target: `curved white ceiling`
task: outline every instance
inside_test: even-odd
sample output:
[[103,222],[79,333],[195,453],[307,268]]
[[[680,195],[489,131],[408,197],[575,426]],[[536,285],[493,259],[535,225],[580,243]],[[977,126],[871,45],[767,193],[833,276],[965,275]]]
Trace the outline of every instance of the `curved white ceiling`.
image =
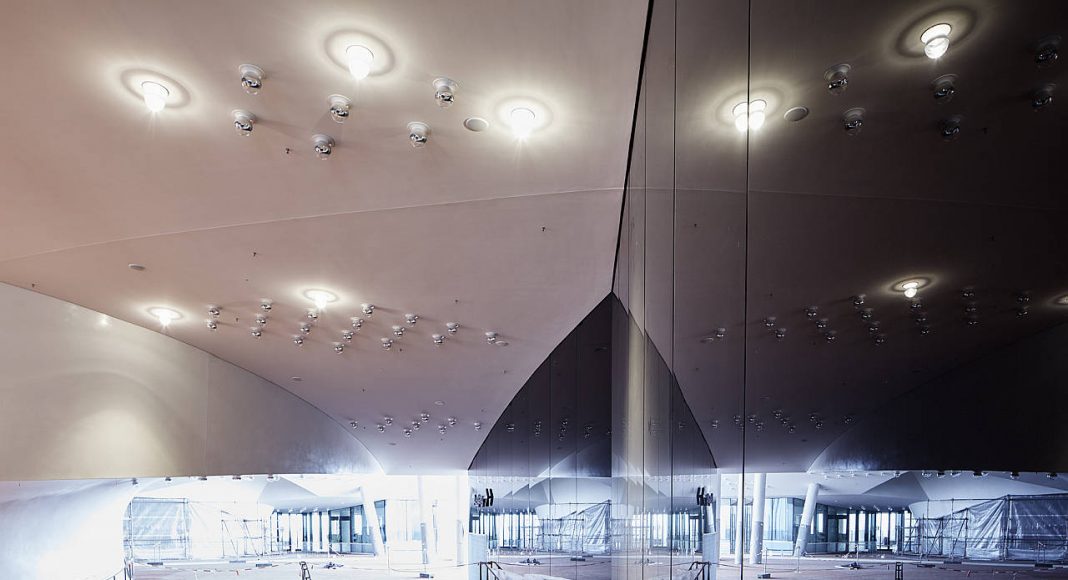
[[[25,6],[0,21],[0,55],[8,80],[0,116],[0,154],[7,162],[0,176],[0,280],[73,302],[149,328],[158,328],[144,309],[165,304],[186,315],[166,332],[284,386],[343,422],[360,420],[358,435],[390,472],[464,469],[485,434],[470,427],[478,419],[489,426],[551,348],[609,291],[646,3],[611,0],[537,3],[488,1],[457,2],[250,2],[161,4],[58,2]],[[330,53],[361,34],[389,66],[357,84]],[[325,287],[340,295],[301,349],[290,342],[308,304],[299,293],[307,287]],[[532,101],[550,122],[524,142],[515,141],[500,118],[515,99]],[[179,102],[153,117],[130,86],[145,75],[166,78]],[[337,356],[331,346],[363,301],[380,306],[348,350]],[[435,418],[409,442],[396,425],[381,435],[373,427],[385,413],[408,422],[425,409]],[[420,322],[387,353],[377,343],[407,311],[421,314]],[[238,82],[237,66],[250,61],[268,73],[260,95],[247,95]],[[445,75],[460,82],[455,106],[437,108],[431,80]],[[334,92],[354,98],[353,116],[342,126],[330,120],[326,97]],[[252,339],[247,328],[264,297],[276,303],[263,338]],[[249,109],[259,118],[251,138],[238,137],[231,126],[231,109]],[[406,124],[417,119],[431,125],[431,143],[417,151],[408,144]],[[309,150],[314,133],[328,133],[338,142],[332,160],[318,161]],[[435,349],[429,337],[451,319],[460,322],[463,330],[443,347]],[[203,325],[209,303],[223,306],[220,328],[212,334]],[[461,121],[476,114],[492,123],[482,134],[465,130]],[[512,346],[489,347],[481,334],[496,329]],[[443,438],[435,427],[447,415],[461,422]],[[146,265],[144,273],[126,269],[131,261]]]

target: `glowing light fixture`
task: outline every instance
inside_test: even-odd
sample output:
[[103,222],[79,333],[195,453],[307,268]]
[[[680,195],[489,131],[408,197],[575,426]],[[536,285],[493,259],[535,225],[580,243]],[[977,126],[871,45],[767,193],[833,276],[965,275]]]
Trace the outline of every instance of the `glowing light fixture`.
[[372,65],[374,61],[374,54],[367,47],[360,45],[352,45],[346,48],[346,60],[350,73],[355,79],[360,80],[365,78],[370,74]]
[[514,135],[520,139],[524,139],[529,136],[535,127],[536,119],[536,114],[530,108],[519,107],[512,110],[509,115],[510,124]]
[[903,293],[906,298],[913,298],[917,296],[919,290],[926,286],[931,282],[925,278],[909,278],[895,283],[892,288],[895,291]]
[[308,289],[303,292],[304,297],[312,301],[315,305],[317,309],[322,310],[330,303],[337,301],[338,297],[333,293],[329,291],[320,289]]
[[925,30],[921,35],[920,39],[924,46],[924,52],[927,57],[931,59],[937,59],[944,55],[948,50],[950,43],[949,36],[952,31],[951,25],[944,23],[940,23],[932,26]]
[[146,81],[141,84],[143,98],[146,106],[151,112],[156,113],[160,112],[166,107],[170,92],[166,87],[159,83],[152,81]]
[[154,307],[149,309],[149,314],[158,319],[162,327],[167,327],[173,321],[182,318],[182,314],[170,308],[162,307]]
[[767,102],[761,99],[757,99],[749,103],[738,103],[732,110],[732,115],[734,118],[734,125],[737,130],[742,133],[759,130],[763,125],[765,121],[765,112],[767,108]]

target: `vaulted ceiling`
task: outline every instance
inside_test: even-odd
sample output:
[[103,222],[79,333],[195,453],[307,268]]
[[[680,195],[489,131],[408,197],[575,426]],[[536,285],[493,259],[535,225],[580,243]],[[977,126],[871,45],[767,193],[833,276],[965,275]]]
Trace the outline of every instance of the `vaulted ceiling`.
[[[473,428],[475,421],[490,425],[545,355],[609,292],[646,7],[643,1],[542,2],[467,0],[460,2],[144,2],[47,2],[9,7],[0,25],[5,90],[0,109],[0,157],[0,281],[54,296],[165,333],[263,376],[302,397],[344,424],[359,422],[355,433],[391,472],[465,469],[485,433]],[[315,287],[336,294],[301,347],[292,341],[312,304],[302,293]],[[376,55],[370,76],[356,82],[343,62],[349,44],[367,45]],[[525,140],[516,139],[508,127],[509,111],[521,105],[537,112],[537,129]],[[156,80],[171,89],[167,108],[149,113],[139,91],[143,80]],[[263,89],[254,96],[243,91],[237,67],[248,62],[264,69]],[[330,94],[343,94],[354,102],[349,120],[337,125],[327,111]],[[453,107],[438,107],[433,80],[444,75],[458,82]],[[409,143],[407,124],[414,120],[430,125],[429,143],[418,150]],[[250,110],[257,119],[250,137],[236,135],[231,111]],[[318,160],[312,151],[312,135],[329,134],[336,143],[330,160]],[[165,329],[146,310],[159,305],[183,314]],[[426,410],[433,418],[408,440],[400,430]],[[367,319],[350,344],[341,337],[355,315]],[[489,128],[478,133],[463,126],[467,117],[484,117]],[[259,339],[249,333],[258,313],[270,317]],[[216,331],[207,329],[208,306],[221,307]],[[497,332],[505,348],[488,344],[485,332]],[[396,419],[382,434],[375,428],[387,415]],[[377,305],[372,316],[360,314],[363,302]],[[455,336],[446,333],[445,322],[461,324]],[[420,315],[415,326],[404,322],[406,312]],[[381,346],[382,337],[396,340],[388,351]],[[438,434],[449,416],[458,423]],[[448,336],[436,347],[432,334]]]

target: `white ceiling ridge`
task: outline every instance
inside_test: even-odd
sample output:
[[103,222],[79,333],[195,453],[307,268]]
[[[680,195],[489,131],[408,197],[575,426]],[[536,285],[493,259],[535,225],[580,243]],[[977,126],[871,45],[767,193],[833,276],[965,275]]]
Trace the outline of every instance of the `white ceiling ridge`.
[[[1052,204],[1047,206],[1031,204],[1001,203],[988,201],[943,199],[922,196],[908,197],[860,194],[856,195],[787,190],[751,188],[750,192],[814,197],[855,199],[866,200],[879,200],[899,202],[922,202],[952,206],[982,206],[989,207],[1023,209],[1039,211],[1066,211],[1068,208]],[[681,191],[711,191],[718,192],[722,190],[696,188],[698,189],[677,189]]]
[[588,189],[562,190],[501,196],[476,198],[464,200],[425,204],[417,204],[324,213],[221,225],[112,239],[69,246],[45,251],[19,255],[0,259],[0,264],[12,262],[60,253],[73,250],[103,246],[112,244],[182,235],[186,234],[258,226],[276,223],[320,219],[338,216],[400,211],[431,207],[445,207],[476,203],[483,203],[515,199],[610,192],[622,192],[624,186]]

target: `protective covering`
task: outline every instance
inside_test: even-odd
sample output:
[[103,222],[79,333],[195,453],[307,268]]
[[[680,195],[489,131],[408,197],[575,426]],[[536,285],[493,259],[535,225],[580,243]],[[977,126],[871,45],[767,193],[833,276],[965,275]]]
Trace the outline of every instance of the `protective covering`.
[[1046,562],[1068,562],[1068,493],[1036,496],[1008,496],[980,503],[939,518],[918,519],[917,523],[921,555],[982,560],[1016,560]]
[[259,504],[197,502],[181,499],[159,499],[135,498],[130,504],[124,524],[124,530],[127,556],[137,561],[154,561],[200,559],[220,559],[238,557],[261,556],[267,553],[267,529],[272,508]]

